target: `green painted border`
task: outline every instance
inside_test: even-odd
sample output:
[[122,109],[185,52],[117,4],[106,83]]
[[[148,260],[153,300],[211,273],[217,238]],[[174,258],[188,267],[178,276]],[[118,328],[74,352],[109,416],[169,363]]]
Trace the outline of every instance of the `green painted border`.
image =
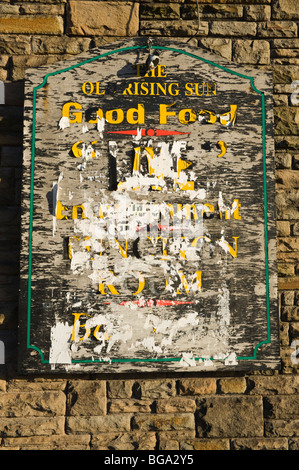
[[[242,356],[236,357],[236,361],[245,360],[253,360],[257,359],[257,351],[262,345],[271,343],[270,322],[269,276],[268,239],[267,208],[267,192],[266,169],[266,132],[265,99],[264,93],[256,88],[254,84],[254,78],[229,69],[223,66],[191,53],[170,47],[158,46],[151,46],[152,49],[163,50],[168,50],[186,55],[218,68],[233,75],[249,80],[253,90],[261,96],[262,106],[262,130],[263,152],[263,175],[264,197],[264,231],[265,253],[266,291],[267,331],[267,339],[257,344],[254,349],[252,356]],[[40,355],[42,364],[49,364],[49,360],[45,360],[43,353],[39,348],[30,344],[31,298],[32,257],[33,206],[34,178],[35,148],[35,143],[36,123],[35,119],[36,113],[36,106],[37,90],[41,88],[46,84],[49,77],[57,75],[103,58],[110,55],[122,52],[148,48],[147,44],[146,46],[132,46],[118,49],[104,53],[63,69],[46,74],[42,83],[33,88],[33,111],[32,134],[31,173],[30,198],[29,246],[28,273],[27,332],[27,348],[36,350]],[[90,360],[72,360],[72,363],[103,363],[107,362],[111,363],[170,362],[178,362],[183,358],[139,359],[132,359],[124,358],[107,360],[100,359]],[[207,358],[197,357],[194,360],[207,360]],[[214,360],[214,358],[209,358],[209,360]]]

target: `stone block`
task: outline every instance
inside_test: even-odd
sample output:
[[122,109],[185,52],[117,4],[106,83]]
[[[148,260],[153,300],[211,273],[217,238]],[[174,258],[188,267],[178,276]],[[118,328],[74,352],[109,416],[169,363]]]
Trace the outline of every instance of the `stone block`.
[[31,52],[30,37],[22,35],[14,35],[6,34],[0,36],[0,54],[30,54]]
[[22,16],[18,16],[12,17],[5,17],[1,18],[0,27],[0,33],[6,33],[21,34],[40,34],[59,35],[63,34],[64,30],[64,26],[62,17],[58,16],[38,17]]
[[244,377],[235,377],[231,378],[221,378],[219,381],[219,388],[221,392],[221,393],[228,394],[241,394],[245,393],[247,387],[246,380]]
[[293,395],[289,394],[290,395],[268,396],[264,398],[264,414],[265,418],[270,419],[282,419],[286,420],[291,419],[299,419],[299,396],[294,394]]
[[204,395],[215,394],[217,390],[217,385],[216,378],[185,378],[178,380],[178,395]]
[[275,450],[288,450],[288,438],[257,438],[259,439],[253,438],[241,438],[239,439],[231,439],[231,450],[257,450],[261,451],[264,450],[268,451]]
[[3,444],[3,449],[8,450],[12,449],[21,450],[69,450],[90,450],[90,435],[64,435],[54,436],[48,435],[50,436],[41,436],[19,437],[15,437],[5,438]]
[[52,36],[34,36],[31,40],[31,45],[33,54],[79,54],[89,49],[91,41],[89,38],[84,38],[64,37],[63,42],[60,37]]
[[197,5],[190,5],[189,3],[181,6],[181,17],[184,19],[197,19],[198,13],[199,12],[200,17],[202,20],[219,18],[220,19],[237,19],[243,17],[243,5],[231,4],[227,5],[223,4],[204,4],[206,5],[199,4],[197,9]]
[[139,28],[139,4],[134,2],[119,2],[99,1],[95,2],[91,1],[75,1],[71,0],[68,4],[67,27],[67,33],[72,35],[87,36],[98,36],[102,35],[109,36],[136,36]]
[[281,308],[281,317],[283,321],[299,321],[299,307],[295,306],[286,306]]
[[158,380],[155,379],[151,380],[144,380],[138,381],[140,388],[141,398],[149,398],[153,399],[166,398],[176,395],[176,384],[174,379],[168,379]]
[[289,236],[290,234],[290,222],[286,221],[277,221],[277,235],[280,236]]
[[58,417],[51,417],[17,417],[1,418],[0,423],[0,437],[12,437],[39,436],[44,436],[59,435],[64,434],[65,418],[64,416]]
[[196,32],[196,36],[204,36],[208,35],[209,26],[209,22],[202,21],[198,22],[193,20],[175,20],[171,21],[167,20],[163,21],[146,21],[144,20],[140,22],[140,29],[139,31],[141,36],[171,36],[192,37]]
[[87,433],[96,434],[118,432],[130,432],[130,425],[131,415],[127,413],[123,414],[114,414],[103,416],[71,416],[67,417],[66,426],[68,433],[81,433],[85,434]]
[[277,169],[290,169],[292,166],[292,156],[291,154],[283,153],[276,152],[275,157],[275,165]]
[[225,37],[237,36],[241,37],[248,36],[255,36],[257,27],[255,23],[240,21],[231,21],[227,22],[223,21],[211,21],[210,32],[212,35],[227,36]]
[[230,444],[229,439],[198,439],[200,438],[192,439],[187,439],[180,443],[180,450],[187,451],[193,451],[191,450],[198,451],[202,450],[205,451],[217,451],[226,450],[226,451],[230,450]]
[[71,381],[68,388],[67,399],[68,414],[71,416],[99,416],[106,414],[107,407],[106,398],[106,385],[105,381],[91,381],[83,380],[81,381]]
[[299,19],[299,13],[298,4],[297,0],[274,0],[273,3],[273,9],[272,14],[274,19],[289,19],[294,20]]
[[271,16],[271,6],[267,5],[246,5],[244,8],[244,16],[246,20],[251,21],[265,21],[270,20]]
[[107,432],[109,433],[94,435],[92,436],[91,447],[92,450],[111,450],[115,451],[150,450],[155,450],[157,441],[156,434],[152,432],[140,433],[115,433]]
[[23,417],[21,418],[36,416],[65,416],[65,396],[63,392],[49,391],[44,391],[40,392],[16,392],[0,393],[0,416],[3,417]]
[[152,400],[143,400],[123,398],[121,399],[114,399],[108,403],[108,413],[138,413],[147,412],[147,413],[151,412],[151,408],[153,403]]
[[299,437],[299,419],[294,419],[286,421],[287,420],[276,419],[278,420],[265,420],[265,436],[268,437],[276,436],[281,437]]
[[200,38],[198,42],[198,47],[201,47],[221,56],[229,60],[231,60],[232,52],[232,42],[230,39],[222,38]]
[[[277,187],[280,188],[284,188],[288,189],[294,188],[298,189],[299,187],[299,171],[297,170],[290,170],[284,169],[286,170],[277,170],[276,173],[276,179]],[[299,112],[298,115],[299,117]]]
[[294,151],[298,154],[299,148],[299,136],[291,136],[288,135],[284,136],[276,136],[275,139],[275,148],[279,150]]
[[274,84],[290,84],[297,79],[298,79],[299,73],[299,66],[293,66],[277,65],[272,67],[273,75],[273,80]]
[[290,251],[294,252],[294,251],[298,252],[299,250],[299,238],[297,237],[279,237],[278,242],[278,251]]
[[197,398],[197,413],[196,417],[197,435],[199,437],[211,438],[238,437],[254,437],[263,436],[263,406],[261,397],[239,396],[219,396],[207,397]]
[[140,6],[140,19],[146,19],[144,20],[155,19],[180,19],[180,5],[177,3],[142,3]]
[[194,414],[190,413],[181,413],[179,414],[141,414],[133,416],[132,421],[132,429],[145,432],[156,431],[163,431],[194,430],[195,423],[194,422]]
[[157,400],[155,403],[156,413],[184,413],[188,412],[195,413],[196,407],[195,400],[190,398],[180,397],[171,397],[167,399]]
[[270,63],[270,45],[268,41],[262,40],[235,40],[233,43],[232,54],[233,60],[237,63],[257,65],[264,65]]
[[134,386],[135,382],[131,380],[109,380],[107,383],[107,394],[108,398],[129,398],[133,397],[134,391],[134,389],[138,388],[140,389],[139,383],[137,386]]
[[278,135],[298,135],[299,115],[299,107],[286,107],[282,106],[274,108],[274,112],[275,134]]

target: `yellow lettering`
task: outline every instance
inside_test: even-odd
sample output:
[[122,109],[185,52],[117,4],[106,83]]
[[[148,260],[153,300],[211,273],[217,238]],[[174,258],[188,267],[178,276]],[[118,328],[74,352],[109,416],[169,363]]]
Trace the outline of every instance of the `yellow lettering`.
[[170,105],[164,104],[160,104],[160,124],[167,124],[167,117],[170,116],[175,116],[176,114],[176,112],[167,111],[167,107],[168,108],[174,105],[176,103],[174,103]]
[[[62,110],[62,117],[68,117],[70,123],[82,123],[82,111],[71,111],[72,106],[73,107],[77,110],[82,110],[82,106],[78,103],[74,102],[69,102],[65,104],[64,103]],[[73,119],[71,119],[70,112],[72,112],[72,115]]]
[[[140,104],[139,103],[137,108],[130,108],[127,112],[127,122],[130,124],[143,124],[145,123],[144,106],[145,105]],[[134,117],[134,115],[137,115],[137,117]]]

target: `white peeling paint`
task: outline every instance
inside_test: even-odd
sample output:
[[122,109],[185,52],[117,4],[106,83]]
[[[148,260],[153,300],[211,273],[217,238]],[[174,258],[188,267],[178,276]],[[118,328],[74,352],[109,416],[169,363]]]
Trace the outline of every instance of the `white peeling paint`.
[[61,118],[59,122],[59,128],[60,130],[64,130],[66,128],[70,127],[69,117],[65,116]]
[[72,326],[69,326],[67,323],[59,322],[51,328],[51,337],[50,335],[51,344],[49,356],[49,361],[51,365],[60,364],[70,364],[71,362],[70,342],[72,334]]

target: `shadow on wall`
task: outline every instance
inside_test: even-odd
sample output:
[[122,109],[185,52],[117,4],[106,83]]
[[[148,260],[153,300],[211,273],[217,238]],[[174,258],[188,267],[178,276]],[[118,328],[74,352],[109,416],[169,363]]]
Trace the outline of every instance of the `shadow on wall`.
[[1,124],[0,135],[0,252],[0,378],[6,375],[8,369],[16,370],[17,344],[18,304],[20,271],[19,270],[20,244],[21,185],[22,171],[23,116],[24,96],[24,80],[4,84],[0,81],[0,120]]

